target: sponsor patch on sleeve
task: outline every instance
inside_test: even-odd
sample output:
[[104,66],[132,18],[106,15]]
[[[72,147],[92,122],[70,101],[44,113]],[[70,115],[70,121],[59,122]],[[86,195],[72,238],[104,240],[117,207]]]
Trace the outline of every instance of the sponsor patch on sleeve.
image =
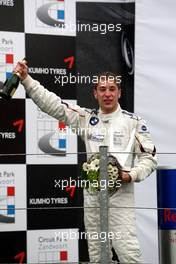
[[148,126],[147,126],[145,121],[144,120],[140,120],[138,127],[138,132],[141,133],[149,133],[149,131]]

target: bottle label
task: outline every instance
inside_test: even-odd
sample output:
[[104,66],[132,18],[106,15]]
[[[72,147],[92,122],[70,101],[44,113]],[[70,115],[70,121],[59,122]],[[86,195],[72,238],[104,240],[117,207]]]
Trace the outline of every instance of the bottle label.
[[12,97],[16,90],[16,88],[13,88],[10,94],[11,98]]

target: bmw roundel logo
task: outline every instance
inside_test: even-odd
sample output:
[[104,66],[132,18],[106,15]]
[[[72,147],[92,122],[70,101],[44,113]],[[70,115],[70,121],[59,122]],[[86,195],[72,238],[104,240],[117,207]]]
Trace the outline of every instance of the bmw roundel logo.
[[99,121],[100,120],[96,117],[91,117],[89,123],[92,125],[96,125]]
[[142,130],[143,131],[147,131],[147,127],[144,125],[143,124],[141,128]]

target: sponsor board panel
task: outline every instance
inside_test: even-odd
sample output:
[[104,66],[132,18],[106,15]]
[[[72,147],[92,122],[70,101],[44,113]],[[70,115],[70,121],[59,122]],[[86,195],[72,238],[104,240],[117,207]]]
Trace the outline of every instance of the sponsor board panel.
[[77,180],[77,165],[27,165],[27,208],[28,206],[27,215],[27,223],[28,229],[42,229],[61,228],[69,228],[82,227],[83,221],[82,216],[83,212],[82,205],[83,201],[82,196],[82,190],[79,186]]
[[23,32],[24,30],[24,4],[23,0],[1,0],[0,3],[0,30],[7,31],[19,32]]
[[1,247],[0,258],[0,263],[26,263],[26,231],[17,231],[15,232],[0,232]]
[[13,231],[26,230],[26,165],[15,165],[10,164],[8,165],[0,165],[0,231]]
[[76,35],[75,14],[75,0],[69,1],[71,0],[52,0],[54,1],[46,0],[25,0],[25,32],[28,33],[46,34],[51,35],[57,35],[74,36]]
[[10,101],[6,101],[1,99],[0,108],[0,121],[1,119],[0,126],[0,164],[7,163],[11,164],[16,163],[25,163],[25,148],[26,150],[25,141],[25,99],[13,99]]
[[26,48],[26,57],[30,58],[28,62],[29,69],[28,70],[29,74],[35,79],[36,79],[49,90],[55,93],[65,99],[76,99],[76,85],[77,79],[75,75],[75,41],[76,41],[74,37],[54,36],[39,35],[33,34],[25,34]]
[[[75,133],[69,127],[65,126],[65,123],[59,121],[43,112],[33,103],[31,99],[26,99],[26,140],[27,160],[27,164],[77,164],[77,137]],[[67,102],[74,104],[77,102],[74,100],[67,100]]]
[[[134,2],[130,1],[78,1],[76,4],[76,18],[79,23],[79,27],[77,27],[76,48],[76,67],[77,71],[84,75],[94,76],[107,71],[117,73],[117,84],[120,84],[123,91],[123,95],[120,99],[120,103],[123,109],[130,111],[133,111],[134,85],[134,31],[135,9]],[[92,100],[92,87],[95,85],[91,82],[86,84],[79,82],[77,86],[77,99],[80,105],[90,108],[95,108],[95,100]],[[85,95],[85,88],[86,90],[86,98]]]
[[78,230],[76,229],[51,229],[49,230],[43,230],[27,231],[27,242],[28,262],[29,264],[38,263],[78,263],[78,239],[75,237],[78,237]]

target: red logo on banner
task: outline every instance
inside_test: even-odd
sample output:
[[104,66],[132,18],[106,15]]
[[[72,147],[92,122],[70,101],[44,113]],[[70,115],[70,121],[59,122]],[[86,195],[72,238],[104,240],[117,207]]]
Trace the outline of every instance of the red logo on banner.
[[7,187],[7,195],[10,196],[14,196],[15,194],[15,187],[12,186],[10,187],[11,186]]
[[164,209],[164,222],[176,222],[176,213],[173,212],[169,209]]
[[58,129],[61,130],[65,130],[66,128],[66,126],[64,122],[59,121],[58,124]]
[[60,260],[63,261],[67,261],[68,259],[68,252],[66,251],[60,251]]
[[25,256],[25,252],[21,252],[15,256],[14,259],[19,259],[19,264],[23,264],[23,263]]
[[66,192],[69,192],[70,193],[70,197],[73,198],[75,193],[76,187],[77,186],[67,186],[66,188]]
[[13,54],[6,54],[6,63],[10,64],[8,63],[13,64],[14,60],[13,58]]
[[22,132],[24,125],[24,119],[19,119],[21,120],[16,120],[18,121],[13,122],[13,126],[17,126],[18,127],[18,131],[19,133]]
[[67,63],[68,61],[69,65],[68,63],[68,67],[70,70],[73,66],[75,59],[75,57],[74,56],[70,56],[70,57],[64,59],[64,62]]

